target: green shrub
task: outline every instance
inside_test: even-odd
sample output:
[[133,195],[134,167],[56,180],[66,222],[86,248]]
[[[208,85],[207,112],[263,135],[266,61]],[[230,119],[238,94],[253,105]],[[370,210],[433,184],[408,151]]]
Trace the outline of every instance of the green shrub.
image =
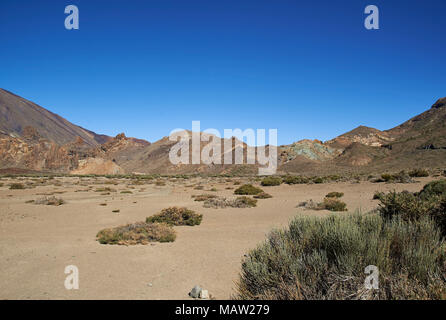
[[286,176],[283,178],[283,182],[287,184],[305,184],[309,182],[310,180],[306,177],[298,176],[294,176],[288,175],[290,176]]
[[195,212],[184,207],[170,207],[165,209],[164,209],[159,213],[150,217],[146,217],[146,223],[165,223],[169,225],[173,225],[177,226],[184,225],[192,226],[201,224],[202,219],[202,215]]
[[427,177],[429,176],[429,172],[427,170],[423,169],[414,169],[410,171],[408,173],[410,177]]
[[442,180],[433,181],[425,185],[421,191],[420,192],[420,197],[423,199],[427,199],[433,196],[446,196],[446,180],[442,179]]
[[114,228],[110,228],[102,230],[97,234],[97,240],[102,244],[130,245],[145,244],[156,241],[161,242],[172,242],[175,240],[176,236],[175,232],[172,227],[166,224],[137,222],[139,223],[130,224]]
[[344,193],[340,192],[331,192],[327,194],[326,197],[327,198],[340,198],[344,196]]
[[[236,285],[235,299],[278,299],[282,300],[299,299],[386,299],[443,299],[446,293],[446,283],[442,275],[445,270],[445,244],[441,239],[439,230],[431,220],[423,219],[417,222],[409,222],[398,219],[389,221],[378,215],[354,215],[343,216],[333,215],[325,218],[309,217],[299,217],[294,219],[287,230],[277,230],[270,233],[266,242],[250,252],[243,261],[240,277]],[[366,290],[364,284],[366,275],[364,269],[371,264],[379,268],[379,290]]]
[[245,184],[238,188],[234,191],[234,194],[239,195],[256,195],[262,192],[264,192],[263,190],[250,184]]
[[263,180],[262,178],[261,185],[264,186],[277,186],[281,184],[282,183],[282,179],[280,177],[276,177],[271,176],[267,177],[266,176]]

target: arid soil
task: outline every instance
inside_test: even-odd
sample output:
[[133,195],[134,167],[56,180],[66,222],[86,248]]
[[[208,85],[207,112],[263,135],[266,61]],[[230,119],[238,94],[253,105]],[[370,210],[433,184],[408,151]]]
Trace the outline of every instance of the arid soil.
[[[153,180],[136,184],[130,179],[61,177],[39,181],[28,178],[4,178],[0,180],[0,226],[0,299],[188,299],[188,293],[194,285],[199,285],[208,290],[217,299],[228,299],[233,292],[244,254],[264,240],[266,235],[272,228],[286,226],[288,221],[297,215],[317,215],[342,214],[296,208],[299,202],[311,199],[320,202],[328,192],[339,191],[346,195],[341,199],[346,202],[350,212],[357,210],[367,212],[377,207],[379,201],[371,199],[375,191],[405,190],[416,191],[433,178],[417,178],[417,183],[403,184],[372,183],[365,181],[358,183],[346,182],[304,185],[283,185],[272,187],[261,187],[274,198],[259,200],[256,208],[228,208],[222,209],[204,208],[202,202],[195,202],[191,196],[206,193],[234,198],[235,181],[247,182],[248,178],[193,178],[186,180],[165,179],[165,185],[156,185]],[[192,227],[175,227],[177,238],[175,242],[130,246],[104,245],[95,240],[98,230],[143,220],[169,206],[184,206],[204,215],[201,225]],[[65,277],[64,270],[67,265],[76,265],[79,270],[79,290],[67,290],[64,286]],[[61,206],[40,205],[28,202],[51,194],[66,201]],[[9,185],[17,181],[28,187],[31,182],[38,185],[22,190],[10,190]],[[98,190],[106,187],[114,189],[110,192]],[[194,189],[199,184],[204,186],[203,190]],[[214,186],[218,191],[209,191]],[[120,193],[125,190],[133,193]]]

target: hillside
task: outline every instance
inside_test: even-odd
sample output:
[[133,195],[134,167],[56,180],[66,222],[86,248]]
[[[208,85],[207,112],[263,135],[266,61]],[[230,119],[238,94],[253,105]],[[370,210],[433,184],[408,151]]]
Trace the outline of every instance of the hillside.
[[105,135],[100,135],[73,124],[58,115],[51,112],[41,107],[34,103],[3,89],[0,89],[0,133],[14,137],[22,137],[26,127],[34,128],[38,132],[41,137],[49,140],[59,145],[63,145],[72,142],[79,136],[87,145],[94,146],[99,145],[107,141],[111,138]]

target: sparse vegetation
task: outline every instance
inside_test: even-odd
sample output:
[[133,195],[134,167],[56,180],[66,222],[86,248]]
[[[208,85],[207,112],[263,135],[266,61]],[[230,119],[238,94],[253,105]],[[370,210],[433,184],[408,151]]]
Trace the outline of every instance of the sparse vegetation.
[[340,192],[331,192],[327,194],[326,197],[327,198],[340,198],[344,196],[344,193]]
[[[442,275],[445,271],[446,251],[445,243],[441,239],[440,232],[435,224],[429,219],[422,219],[417,222],[405,221],[401,219],[387,220],[376,214],[361,215],[334,216],[325,218],[309,217],[299,217],[292,221],[288,229],[272,231],[265,243],[250,252],[243,262],[241,273],[234,299],[278,299],[282,300],[299,299],[444,299],[446,292],[445,280]],[[365,275],[364,268],[373,264],[379,268],[379,290],[367,290],[364,286]]]
[[186,225],[190,226],[199,225],[202,220],[202,215],[195,212],[184,207],[170,207],[162,210],[161,212],[146,219],[146,223],[156,223],[154,222],[162,223],[166,223],[170,225],[180,226],[181,225]]
[[427,177],[429,176],[429,172],[425,169],[414,169],[410,171],[408,173],[410,177]]
[[234,191],[234,194],[239,195],[256,195],[261,193],[264,192],[263,190],[250,184],[245,184],[238,188]]
[[102,188],[98,188],[94,191],[97,192],[107,193],[109,194],[111,192],[116,192],[116,190],[112,188],[108,187],[100,187]]
[[278,177],[270,176],[268,177],[264,177],[266,178],[262,179],[261,184],[263,186],[277,186],[281,184],[282,182],[282,178]]
[[130,245],[143,244],[147,244],[150,242],[172,242],[176,239],[176,234],[172,227],[166,224],[137,222],[139,223],[135,223],[126,225],[102,230],[97,234],[97,240],[102,244]]
[[132,191],[128,190],[124,190],[119,193],[123,194],[132,194]]

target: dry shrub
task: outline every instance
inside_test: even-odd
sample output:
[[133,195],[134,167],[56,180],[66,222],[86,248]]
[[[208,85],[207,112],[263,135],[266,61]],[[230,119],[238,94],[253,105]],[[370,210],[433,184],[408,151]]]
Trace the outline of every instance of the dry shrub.
[[97,234],[97,240],[102,244],[130,245],[143,244],[147,244],[150,242],[172,242],[176,239],[176,234],[172,227],[166,224],[138,222],[114,228],[110,228],[102,230]]
[[234,199],[227,199],[223,197],[218,197],[209,199],[204,202],[203,206],[206,208],[216,208],[214,209],[230,207],[237,208],[244,208],[255,207],[257,202],[258,201],[245,196],[241,196]]
[[57,198],[54,196],[50,196],[52,197],[43,197],[38,199],[34,201],[35,204],[44,205],[49,205],[58,206],[63,204],[66,202],[61,198]]
[[199,225],[202,220],[202,215],[195,212],[184,207],[170,207],[165,209],[164,209],[159,213],[150,217],[146,217],[146,223],[165,223],[169,225],[173,225],[177,226],[186,225],[190,226]]
[[[429,219],[422,219],[416,222],[405,221],[401,219],[387,220],[376,214],[361,215],[356,214],[344,216],[333,215],[325,218],[311,217],[296,217],[287,229],[272,231],[264,244],[249,252],[243,263],[234,298],[239,299],[372,299],[441,299],[446,297],[446,281],[444,277],[446,257],[445,244],[441,238],[440,229]],[[374,290],[366,289],[364,283],[366,276],[364,269],[371,264],[379,268],[379,289]]]
[[317,203],[312,200],[309,200],[299,203],[297,207],[302,207],[309,210],[327,210],[336,212],[347,211],[346,204],[343,202],[335,198],[325,198],[322,203]]
[[202,194],[200,195],[192,195],[192,198],[194,198],[194,201],[205,201],[209,199],[212,199],[217,197],[216,195],[208,194]]
[[340,198],[344,196],[344,193],[340,192],[332,192],[328,193],[325,197],[328,198]]

